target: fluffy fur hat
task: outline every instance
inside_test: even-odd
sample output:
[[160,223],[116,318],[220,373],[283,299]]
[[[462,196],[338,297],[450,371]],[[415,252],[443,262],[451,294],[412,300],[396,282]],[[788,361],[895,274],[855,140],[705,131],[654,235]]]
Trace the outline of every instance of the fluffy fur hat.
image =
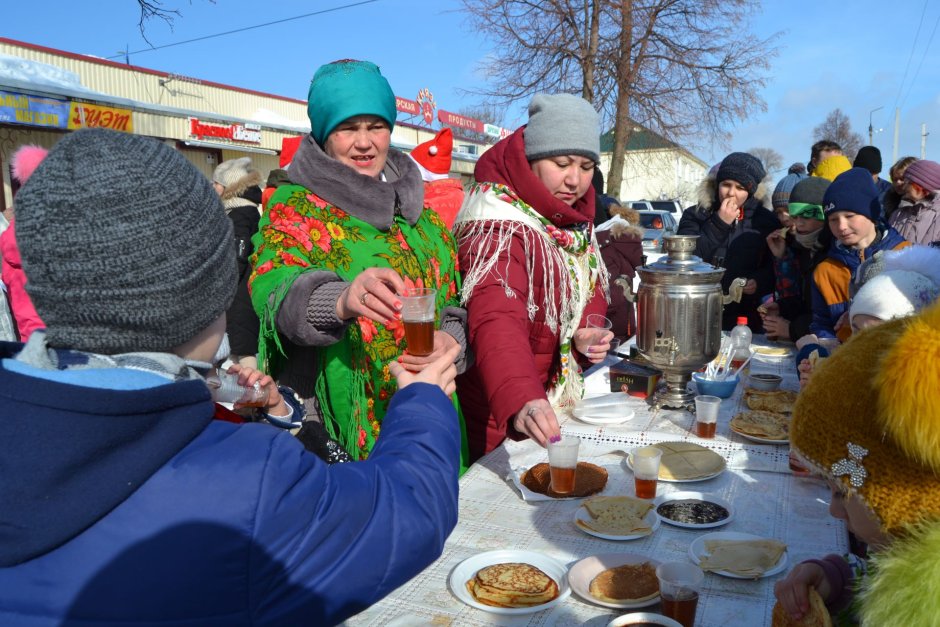
[[883,320],[888,320],[911,315],[934,302],[940,294],[940,250],[925,246],[911,246],[900,250],[883,252],[880,272],[867,280],[853,297],[850,310],[850,319],[859,314],[867,314]]
[[894,320],[852,336],[851,340],[818,365],[818,369],[796,403],[791,431],[791,447],[805,465],[860,497],[891,536],[903,535],[909,526],[925,521],[940,520],[940,369],[923,366],[940,361],[940,304],[934,304],[916,317]]
[[24,184],[48,154],[48,149],[35,145],[24,145],[15,151],[11,159],[11,163],[12,175],[20,184]]

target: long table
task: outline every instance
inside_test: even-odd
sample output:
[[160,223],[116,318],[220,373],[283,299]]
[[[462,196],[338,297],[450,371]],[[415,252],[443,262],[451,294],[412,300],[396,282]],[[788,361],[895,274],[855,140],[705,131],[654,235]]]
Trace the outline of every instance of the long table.
[[[829,492],[821,481],[794,476],[788,468],[788,447],[751,443],[730,431],[727,424],[742,404],[743,383],[731,398],[722,403],[716,439],[698,439],[692,430],[693,415],[680,410],[651,410],[643,399],[625,399],[636,410],[636,418],[618,427],[598,427],[579,422],[569,414],[562,415],[562,432],[582,437],[581,459],[605,467],[610,477],[603,495],[634,494],[632,474],[624,465],[624,452],[641,445],[672,440],[693,441],[713,449],[727,459],[727,470],[714,479],[692,483],[658,483],[659,494],[683,490],[705,491],[732,502],[736,518],[723,527],[702,531],[682,529],[663,523],[654,534],[635,541],[611,541],[589,536],[578,529],[572,522],[581,499],[526,502],[511,482],[513,471],[547,460],[545,450],[530,441],[508,441],[472,466],[460,481],[459,523],[447,542],[442,557],[386,599],[346,622],[350,625],[530,625],[588,625],[602,627],[613,618],[632,610],[613,610],[590,603],[574,594],[554,608],[523,616],[500,616],[464,605],[448,589],[449,574],[461,561],[482,552],[500,549],[520,549],[542,552],[570,565],[587,556],[605,553],[636,553],[662,561],[689,561],[688,545],[705,531],[742,531],[786,542],[789,565],[781,574],[757,580],[731,579],[707,572],[698,607],[696,626],[709,627],[768,625],[774,600],[773,583],[799,561],[833,552],[847,553],[847,536],[843,523],[828,515]],[[784,376],[784,386],[796,390],[796,376],[791,360],[754,361],[751,371],[776,372]],[[587,395],[610,392],[604,377],[613,357],[586,376]],[[658,605],[635,611],[659,611]]]

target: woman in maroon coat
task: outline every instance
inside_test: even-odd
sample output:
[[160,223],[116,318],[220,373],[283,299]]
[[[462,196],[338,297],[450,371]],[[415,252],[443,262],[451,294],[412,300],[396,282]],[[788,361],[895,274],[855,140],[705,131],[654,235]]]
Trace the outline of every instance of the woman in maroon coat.
[[586,328],[587,315],[606,313],[608,279],[593,232],[594,198],[590,180],[599,158],[598,116],[591,105],[578,96],[537,94],[529,105],[529,124],[495,145],[480,158],[475,169],[476,184],[472,187],[455,224],[460,266],[464,273],[462,296],[468,311],[469,340],[476,363],[458,380],[458,393],[466,421],[471,456],[474,460],[498,446],[507,435],[516,439],[531,437],[543,446],[560,432],[554,408],[580,399],[583,388],[579,362],[602,362],[613,334],[607,330]]

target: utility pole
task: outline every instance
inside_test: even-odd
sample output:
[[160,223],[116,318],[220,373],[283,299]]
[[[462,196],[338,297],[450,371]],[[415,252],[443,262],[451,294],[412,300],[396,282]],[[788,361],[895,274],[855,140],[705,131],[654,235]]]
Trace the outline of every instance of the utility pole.
[[929,134],[926,129],[927,129],[926,123],[922,124],[921,143],[921,160],[926,159],[926,141]]
[[899,108],[896,108],[895,113],[894,137],[893,148],[893,152],[892,163],[896,163],[898,159],[899,139],[900,116],[900,112]]
[[884,108],[884,106],[879,106],[879,107],[870,111],[869,120],[868,132],[869,136],[869,145],[873,145],[873,134],[874,130],[873,128],[872,117],[873,113],[878,111]]

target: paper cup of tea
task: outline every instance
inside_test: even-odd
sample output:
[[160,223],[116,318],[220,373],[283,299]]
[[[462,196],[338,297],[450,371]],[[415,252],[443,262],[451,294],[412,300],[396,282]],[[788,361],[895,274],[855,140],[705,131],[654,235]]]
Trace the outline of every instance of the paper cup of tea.
[[696,433],[698,437],[711,438],[715,436],[717,421],[721,400],[719,397],[708,395],[699,395],[695,397],[696,419],[695,418]]
[[549,441],[547,445],[551,482],[551,490],[559,494],[568,494],[574,490],[579,448],[580,438],[569,436],[564,436],[555,442]]
[[435,326],[435,309],[437,290],[430,288],[410,288],[401,296],[402,308],[402,316],[408,353],[418,356],[430,355],[434,350],[433,341]]
[[675,620],[685,627],[693,627],[699,595],[704,578],[704,572],[696,565],[685,562],[668,562],[659,565],[655,570],[659,581],[662,611],[663,615]]
[[654,446],[648,446],[633,450],[633,469],[635,480],[636,495],[638,498],[649,499],[655,498],[659,471],[662,454],[662,450]]

